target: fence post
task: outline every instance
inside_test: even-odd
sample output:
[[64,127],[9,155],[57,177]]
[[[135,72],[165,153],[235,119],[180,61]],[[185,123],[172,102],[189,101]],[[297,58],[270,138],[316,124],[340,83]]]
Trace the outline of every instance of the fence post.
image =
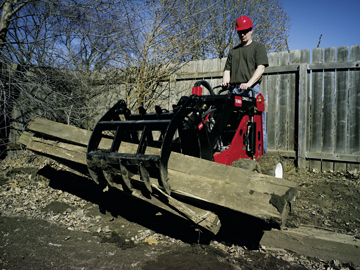
[[301,169],[306,167],[306,156],[305,156],[307,144],[307,138],[306,140],[308,130],[307,129],[308,109],[307,111],[308,106],[306,105],[308,101],[307,80],[308,79],[307,72],[307,64],[305,63],[300,64],[299,77],[299,113],[298,118],[299,116],[298,133],[298,150],[297,155],[298,165]]
[[178,99],[179,92],[177,91],[176,90],[176,74],[171,74],[169,77],[169,97],[167,107],[168,110],[171,110],[172,107],[171,104],[176,103]]

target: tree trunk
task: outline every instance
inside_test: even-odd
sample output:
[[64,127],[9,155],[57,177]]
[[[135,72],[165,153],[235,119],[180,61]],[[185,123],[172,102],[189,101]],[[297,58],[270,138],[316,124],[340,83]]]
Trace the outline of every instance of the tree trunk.
[[2,51],[5,45],[6,37],[7,31],[8,33],[8,29],[10,22],[10,20],[13,14],[12,15],[13,7],[13,3],[9,2],[6,1],[3,5],[2,15],[0,21],[0,51]]

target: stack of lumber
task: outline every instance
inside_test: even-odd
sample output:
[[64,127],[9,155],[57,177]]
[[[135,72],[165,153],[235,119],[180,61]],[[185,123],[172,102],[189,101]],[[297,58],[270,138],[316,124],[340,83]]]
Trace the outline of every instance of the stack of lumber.
[[[171,196],[166,195],[154,180],[152,184],[154,193],[145,197],[140,190],[132,190],[131,195],[146,201],[173,213],[191,220],[199,226],[215,234],[219,231],[221,224],[217,215],[222,211],[229,211],[256,218],[276,228],[281,228],[285,223],[291,202],[295,199],[297,188],[296,183],[284,179],[280,179],[209,161],[176,153],[172,153],[169,160],[168,169],[169,181],[171,188]],[[22,134],[20,142],[34,152],[51,157],[73,168],[78,167],[83,174],[86,169],[86,152],[89,139],[91,135],[91,131],[86,130],[36,117],[27,127],[27,131]],[[119,152],[133,153],[137,145],[122,142]],[[100,148],[108,149],[111,144],[111,140],[102,139]],[[139,177],[134,175],[131,180],[137,187],[141,182]],[[160,149],[148,148],[149,154],[158,153]],[[123,191],[120,184],[113,187]]]

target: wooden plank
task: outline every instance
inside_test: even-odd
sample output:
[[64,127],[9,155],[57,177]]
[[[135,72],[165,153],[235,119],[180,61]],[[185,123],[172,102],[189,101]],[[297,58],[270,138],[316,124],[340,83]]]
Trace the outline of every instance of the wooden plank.
[[172,108],[172,104],[176,102],[180,99],[181,93],[181,91],[175,91],[172,89],[177,89],[176,78],[175,74],[172,74],[169,78],[169,86],[168,84],[169,90],[168,95],[169,95],[167,104],[166,108],[167,110],[171,110]]
[[198,70],[198,72],[207,73],[205,72],[210,72],[219,71],[219,70],[216,66],[217,63],[216,62],[220,59],[206,59],[205,61],[204,59],[202,66],[201,64],[202,70]]
[[[195,73],[198,74],[204,74],[208,72],[204,72],[204,68],[203,70],[204,66],[205,60],[199,60],[194,63],[196,63],[195,66],[196,68]],[[199,78],[200,79],[202,79],[200,75]],[[211,75],[208,77],[212,77]]]
[[275,155],[279,155],[286,158],[296,158],[296,151],[288,151],[278,150],[280,151],[276,150],[272,150],[267,152]]
[[348,235],[341,233],[337,233],[328,229],[324,230],[306,227],[300,227],[296,228],[289,228],[285,230],[275,230],[265,231],[260,241],[261,246],[265,246],[265,250],[272,250],[267,247],[281,248],[296,253],[315,258],[332,261],[335,259],[345,264],[350,262],[354,265],[360,265],[360,261],[359,250],[360,240],[352,235]]
[[300,62],[300,66],[299,77],[299,96],[298,101],[299,99],[298,128],[298,154],[297,158],[298,162],[298,166],[301,168],[306,168],[306,158],[305,154],[307,150],[308,144],[308,124],[309,102],[309,86],[308,88],[309,81],[308,77],[307,64],[310,59],[310,50],[301,50]]
[[287,180],[267,176],[262,174],[258,174],[237,168],[193,157],[186,156],[174,153],[173,154],[169,161],[169,166],[172,170],[195,176],[210,178],[217,181],[224,181],[229,184],[238,186],[243,189],[248,191],[253,190],[257,192],[276,194],[276,195],[283,196],[290,187],[297,187],[295,183]]
[[[296,146],[295,139],[295,135],[297,123],[297,116],[298,104],[297,100],[298,90],[297,75],[296,73],[292,73],[288,75],[289,77],[289,83],[288,104],[289,102],[288,109],[288,151],[293,151],[296,149],[295,144]],[[300,51],[298,50],[294,50],[290,52],[289,59],[289,64],[291,65],[295,64],[299,65],[300,59]]]
[[[196,165],[192,167],[185,164],[187,171],[183,170],[177,166],[177,170],[169,169],[169,180],[172,187],[172,193],[174,198],[186,203],[195,202],[195,206],[201,206],[225,208],[245,214],[256,217],[280,227],[284,224],[288,210],[288,201],[293,198],[284,199],[289,189],[289,184],[296,187],[296,184],[285,180],[266,176],[245,171],[241,169],[214,163],[210,165],[210,161],[193,158],[193,160],[188,159],[192,157],[183,157],[183,159]],[[63,158],[62,152],[68,152],[65,144],[61,144],[54,142],[49,144],[49,141],[34,138],[37,144],[34,151]],[[204,171],[208,171],[211,166],[210,174],[215,177],[200,176],[192,173],[198,165],[194,161],[198,162],[205,161]],[[73,160],[77,162],[86,163],[85,158],[85,147],[78,154],[80,157],[73,155],[68,155],[68,160]],[[246,178],[242,177],[238,177],[238,175],[245,175],[251,175],[251,183],[245,186]],[[284,200],[280,207],[275,203],[274,198]],[[131,181],[135,181],[139,182],[139,176],[135,175]],[[274,188],[283,196],[274,195]],[[34,144],[28,143],[30,149]],[[219,166],[217,168],[213,167],[215,165]],[[230,169],[226,174],[226,169]],[[157,181],[153,179],[153,184]],[[239,173],[233,173],[237,170]],[[38,145],[42,143],[42,147]],[[280,183],[284,185],[275,184]],[[223,178],[226,180],[219,179]]]
[[313,70],[322,70],[331,69],[329,70],[336,69],[359,69],[360,67],[360,61],[352,61],[350,62],[344,62],[326,63],[316,63],[310,64],[308,65],[308,69]]
[[[156,185],[152,184],[152,188],[156,190],[155,194],[162,194],[158,197],[163,197],[167,199],[167,204],[175,209],[187,218],[192,221],[198,226],[204,228],[209,231],[215,234],[215,235],[219,232],[220,228],[220,221],[217,215],[209,211],[204,210],[199,208],[195,208],[187,204],[181,202],[175,199],[164,192]],[[137,193],[143,197],[146,197],[139,192]],[[152,198],[156,197],[152,194],[149,196]]]
[[[176,77],[177,83],[176,81],[177,88],[172,90],[175,91],[181,91],[182,95],[190,95],[192,91],[192,87],[194,84],[195,80],[193,77],[185,80],[180,80],[181,78],[179,73],[176,73]],[[185,65],[184,65],[182,69],[181,70],[181,75],[182,73],[187,74],[192,74],[192,75],[196,74],[196,62],[194,61],[192,61]]]
[[[336,72],[336,124],[337,122],[336,129],[335,152],[337,154],[345,154],[347,151],[347,112],[348,108],[347,104],[348,100],[348,71],[338,70]],[[337,48],[337,61],[341,63],[342,62],[348,62],[349,53],[349,49],[347,46],[343,46]],[[336,171],[346,169],[346,164],[340,164],[338,163],[334,165]]]
[[[277,123],[276,121],[277,105],[276,98],[277,100],[277,79],[278,75],[274,74],[268,77],[268,92],[267,90],[268,99],[266,119],[267,135],[267,150],[275,150],[276,148]],[[272,66],[278,66],[278,53],[271,53],[268,55],[269,65]]]
[[[179,80],[194,80],[202,78],[221,78],[223,74],[223,67],[216,71],[216,70],[204,72],[199,72],[199,71],[195,73],[187,71],[183,69],[176,73],[176,78]],[[340,62],[330,63],[316,63],[308,64],[308,69],[310,70],[343,69],[347,69],[360,68],[360,61],[356,60],[354,61],[346,62],[338,63]],[[295,64],[292,64],[287,66],[270,66],[265,69],[264,74],[284,73],[295,72],[299,71],[299,65]],[[166,77],[166,81],[170,80]]]
[[[174,214],[180,215],[184,216],[199,226],[215,234],[217,234],[220,229],[221,224],[218,218],[214,213],[186,204],[182,203],[175,199],[168,196],[153,184],[153,187],[158,190],[158,194],[166,199],[168,206],[162,202],[165,200],[158,200],[159,195],[155,195],[144,196],[140,191],[136,190],[132,191],[132,195],[138,198],[146,201]],[[21,144],[22,143],[26,144],[27,148],[37,153],[41,153],[61,161],[67,161],[64,165],[70,165],[72,169],[77,169],[76,165],[77,164],[84,166],[78,171],[81,173],[87,173],[84,169],[86,166],[86,148],[81,146],[77,146],[70,144],[57,142],[34,137],[32,134],[26,132],[22,134]],[[121,191],[124,191],[121,185],[113,186]],[[70,164],[69,161],[76,164]],[[175,211],[170,208],[175,208]]]
[[27,130],[33,131],[38,133],[45,134],[51,137],[57,138],[61,135],[62,141],[67,142],[76,143],[83,146],[87,146],[91,135],[91,132],[87,130],[77,128],[73,126],[62,124],[45,119],[41,118],[35,118],[27,125]]
[[[282,179],[267,177],[264,175],[257,175],[246,171],[242,171],[243,177],[238,177],[239,172],[237,168],[232,167],[193,157],[187,156],[174,152],[170,156],[168,168],[177,171],[202,177],[207,177],[221,181],[225,181],[233,183],[240,183],[244,188],[248,186],[253,190],[260,192],[271,192],[282,197],[287,190],[282,188],[279,186],[292,187],[296,187],[293,182]],[[85,147],[87,146],[87,142],[82,138],[86,137],[90,137],[92,131],[88,131],[63,124],[40,118],[35,118],[28,126],[29,130],[33,131],[37,128],[41,128],[48,123],[48,129],[42,129],[42,134],[54,138],[54,141],[61,140],[64,133],[65,141]],[[128,153],[135,153],[137,149],[137,145],[129,143],[122,142],[119,152]],[[112,141],[108,139],[103,139],[100,144],[101,148],[106,149],[110,148]],[[158,155],[160,150],[158,149],[147,147],[146,154]],[[67,137],[70,132],[74,136]],[[86,160],[82,162],[86,165]],[[65,144],[65,148],[69,149]]]
[[[200,71],[194,72],[184,71],[182,68],[181,72],[177,72],[176,75],[176,79],[179,80],[199,80],[203,78],[222,78],[223,74],[223,67],[219,69],[220,71],[213,70],[211,71],[207,71],[202,72]],[[270,66],[265,69],[264,74],[264,75],[268,74],[287,73],[294,73],[298,72],[299,66],[297,63],[296,65],[282,66]],[[206,63],[207,67],[210,63]],[[214,67],[214,62],[210,64],[213,65]],[[202,63],[199,63],[200,67]],[[215,63],[216,67],[218,63]]]
[[[289,78],[288,74],[279,74],[278,101],[278,112],[277,116],[278,120],[278,126],[276,140],[276,150],[288,150],[288,139],[287,141],[288,122],[287,118],[288,114],[288,78]],[[279,54],[280,66],[284,66],[288,65],[288,52],[281,52]]]
[[[350,70],[349,79],[350,79],[349,86],[349,153],[356,154],[360,155],[360,94],[360,70]],[[350,51],[350,61],[360,61],[360,45],[354,45],[356,46],[351,46]],[[348,165],[348,170],[360,169],[360,164],[354,165]]]
[[[57,156],[58,158],[70,160],[70,161],[80,163],[78,164],[86,165],[86,147],[71,144],[38,138],[34,137],[30,132],[24,132],[21,136],[19,142],[25,145],[30,149],[37,152],[46,154],[46,153],[53,156]],[[61,151],[57,152],[59,148]]]
[[216,211],[209,207],[229,209],[244,214],[256,217],[269,223],[273,223],[279,226],[283,225],[289,209],[285,209],[289,206],[287,203],[283,205],[284,209],[279,209],[272,204],[271,202],[274,195],[258,192],[244,188],[239,184],[231,183],[230,185],[228,182],[215,180],[208,178],[195,176],[190,174],[175,172],[171,170],[169,173],[169,178],[172,179],[178,178],[182,181],[172,181],[171,185],[174,191],[173,197],[183,201],[182,195],[188,197],[195,196],[194,199],[198,198],[197,202],[206,209],[208,207],[216,213]]
[[[264,97],[265,101],[265,116],[266,117],[267,108],[268,104],[267,106],[268,92],[268,78],[269,76],[265,74],[265,75],[262,76],[262,80],[260,86],[261,92]],[[266,118],[265,118],[265,122],[266,122]]]
[[298,64],[294,65],[278,66],[270,66],[265,69],[264,74],[282,73],[294,73],[298,72],[299,66]]
[[[322,151],[325,153],[332,154],[334,153],[334,139],[335,123],[334,119],[335,97],[335,70],[325,70],[324,75],[324,85],[323,118],[323,139],[322,141],[323,147]],[[334,46],[330,48],[326,48],[324,55],[325,63],[331,63],[335,62],[335,56],[336,50]],[[328,162],[324,161],[322,164],[322,171],[329,171],[334,169],[334,165],[333,162]]]
[[[210,65],[209,67],[212,72],[221,70],[220,68],[221,62],[219,58],[215,58],[217,59],[212,59],[212,61],[208,64]],[[213,87],[220,85],[222,82],[222,75],[221,78],[217,77],[211,77],[211,80],[210,78],[209,82],[212,88]]]
[[[312,78],[311,101],[311,109],[310,113],[311,117],[310,126],[311,124],[311,129],[310,146],[313,151],[321,152],[322,146],[322,105],[323,71],[321,70],[312,71]],[[312,53],[313,59],[311,60],[315,63],[323,63],[323,48],[315,48]],[[321,171],[321,161],[310,161],[310,167]]]
[[[222,77],[223,73],[224,63],[222,62],[220,68],[216,70],[208,71],[200,72],[202,71],[192,72],[187,68],[193,64],[200,65],[203,63],[200,61],[193,61],[188,64],[186,68],[181,69],[175,73],[178,80],[195,79],[217,77]],[[353,69],[360,68],[360,61],[355,60],[353,61],[347,62],[323,63],[309,63],[307,68],[311,70],[342,69]],[[292,64],[287,66],[270,66],[265,69],[264,74],[284,73],[295,72],[299,70],[299,64]],[[164,80],[168,81],[169,79],[168,77],[164,77]],[[211,63],[209,64],[215,66],[217,64]],[[227,60],[224,57],[221,61],[222,61]],[[218,59],[213,59],[214,61]]]
[[177,80],[199,80],[205,78],[222,78],[223,72],[219,71],[216,71],[212,72],[205,72],[187,73],[177,74]]
[[330,154],[331,153],[312,152],[306,152],[306,156],[311,159],[315,159],[322,160],[331,161],[348,162],[359,163],[360,161],[360,155],[356,154],[351,155],[349,154],[340,154],[336,153]]

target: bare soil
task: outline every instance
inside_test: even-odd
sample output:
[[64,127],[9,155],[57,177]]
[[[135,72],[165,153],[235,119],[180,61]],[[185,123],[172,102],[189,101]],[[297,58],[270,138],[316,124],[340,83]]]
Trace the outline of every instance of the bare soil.
[[[0,162],[0,189],[10,192],[14,189],[14,183],[18,183],[19,192],[25,192],[25,186],[38,183],[46,183],[48,190],[38,200],[45,200],[46,194],[65,193],[82,202],[80,204],[53,198],[40,211],[53,217],[68,215],[71,221],[71,214],[80,209],[86,217],[97,218],[94,226],[82,229],[81,224],[72,227],[34,215],[29,212],[20,211],[16,214],[9,202],[19,203],[16,197],[10,198],[0,194],[0,204],[9,204],[0,209],[9,209],[0,213],[0,269],[162,269],[303,269],[360,269],[360,265],[355,265],[350,262],[339,262],[336,257],[330,261],[309,257],[283,250],[269,249],[258,244],[262,234],[257,228],[248,223],[244,226],[232,224],[231,219],[222,221],[223,226],[218,235],[214,236],[201,231],[185,220],[165,212],[117,191],[111,190],[105,192],[91,181],[71,173],[63,168],[44,166],[39,171],[39,165],[33,159],[16,157],[16,163],[13,158],[8,158]],[[320,173],[313,171],[299,170],[289,165],[286,171],[286,178],[299,183],[299,195],[294,203],[286,225],[290,227],[306,226],[324,229],[353,236],[360,239],[360,183],[358,171]]]
[[359,239],[360,237],[360,183],[358,171],[342,172],[331,172],[319,173],[315,171],[307,171],[294,169],[287,173],[287,179],[299,183],[299,193],[293,207],[292,211],[289,216],[287,223],[287,227],[297,227],[303,225],[330,230],[335,232],[353,235]]

